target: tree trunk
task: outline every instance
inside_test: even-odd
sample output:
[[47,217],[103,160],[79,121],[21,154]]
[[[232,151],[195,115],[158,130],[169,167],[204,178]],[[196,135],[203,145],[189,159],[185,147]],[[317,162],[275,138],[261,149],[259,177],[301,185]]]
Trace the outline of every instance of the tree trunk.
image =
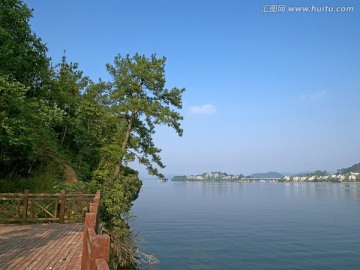
[[61,143],[61,147],[62,147],[64,142],[67,131],[67,127],[65,126],[62,136]]
[[132,124],[135,116],[135,113],[133,113],[127,127],[124,140],[123,141],[121,147],[122,155],[117,165],[116,163],[114,174],[114,179],[120,175],[121,171],[121,167],[123,159],[125,155],[126,149],[129,141],[132,128]]

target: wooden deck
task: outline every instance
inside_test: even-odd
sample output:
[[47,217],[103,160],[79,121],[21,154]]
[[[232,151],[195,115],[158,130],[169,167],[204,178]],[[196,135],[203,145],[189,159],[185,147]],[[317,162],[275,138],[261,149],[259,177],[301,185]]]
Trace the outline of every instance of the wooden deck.
[[0,270],[11,269],[55,270],[60,269],[76,270],[81,268],[81,259],[82,245],[84,225],[79,223],[71,224],[66,224],[49,223],[45,224],[17,225],[0,225]]

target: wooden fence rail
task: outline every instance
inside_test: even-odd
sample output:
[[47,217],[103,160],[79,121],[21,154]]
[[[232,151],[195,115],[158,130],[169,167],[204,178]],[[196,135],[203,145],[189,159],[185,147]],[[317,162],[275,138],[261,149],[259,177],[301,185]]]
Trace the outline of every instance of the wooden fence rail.
[[58,194],[30,194],[27,190],[23,194],[19,193],[0,193],[0,223],[21,222],[21,224],[25,224],[29,222],[37,222],[50,221],[62,223],[75,222],[83,222],[85,217],[86,212],[88,212],[90,204],[94,198],[94,194],[67,194],[63,191]]
[[81,270],[108,270],[109,268],[108,264],[109,260],[110,244],[110,239],[109,235],[105,234],[101,234],[99,230],[99,213],[100,195],[100,191],[98,191],[93,201],[90,205],[90,211],[86,214],[84,228],[83,244],[82,255]]
[[81,270],[109,270],[110,236],[105,234],[101,234],[99,227],[99,220],[100,190],[95,194],[67,194],[63,191],[59,194],[29,194],[27,190],[23,194],[15,193],[0,193],[0,222],[21,222],[22,225],[28,222],[37,222],[50,221],[62,223],[73,222],[84,222],[84,229],[82,255]]

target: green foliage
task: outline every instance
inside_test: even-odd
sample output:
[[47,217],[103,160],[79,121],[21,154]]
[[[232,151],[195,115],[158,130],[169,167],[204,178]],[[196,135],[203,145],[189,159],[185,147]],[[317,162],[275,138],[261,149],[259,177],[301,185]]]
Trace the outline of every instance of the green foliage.
[[89,184],[86,182],[80,181],[70,184],[59,181],[58,181],[54,184],[53,188],[54,192],[59,193],[64,190],[67,193],[65,194],[80,193],[90,193],[89,188]]
[[[137,198],[142,185],[141,181],[138,177],[138,172],[135,171],[128,167],[124,167],[120,175],[114,179],[105,171],[99,170],[95,172],[94,182],[89,185],[93,187],[93,191],[100,188],[102,191],[102,202],[100,210],[101,219],[104,223],[104,231],[110,235],[111,239],[111,263],[114,269],[126,267],[135,266],[137,261],[135,256],[137,249],[136,245],[132,238],[132,233],[128,224],[129,219],[131,219],[130,211],[133,201]],[[112,181],[108,179],[113,179]]]
[[360,163],[356,163],[358,164],[355,164],[347,168],[343,168],[338,170],[338,173],[343,174],[344,174],[352,172],[356,172],[360,173]]
[[93,117],[89,120],[89,108],[96,107],[95,101],[91,101],[83,94],[88,86],[93,84],[88,77],[84,77],[82,71],[79,71],[77,63],[67,63],[65,55],[61,63],[55,67],[52,71],[51,91],[49,96],[49,102],[52,106],[61,110],[64,114],[63,121],[54,126],[54,131],[56,135],[58,145],[63,155],[66,156],[66,160],[71,163],[83,179],[90,179],[93,171],[96,167],[98,163],[99,157],[98,149],[99,145],[99,137],[95,136],[89,121],[102,121]]
[[43,172],[38,172],[30,177],[15,179],[10,181],[4,180],[0,180],[0,193],[22,193],[26,190],[29,190],[30,193],[51,193],[57,191],[53,188],[59,180],[57,174],[53,172],[50,169]]
[[175,176],[170,180],[173,181],[187,181],[187,176],[185,175],[181,176]]
[[[157,58],[154,54],[149,58],[137,54],[132,57],[128,55],[126,57],[116,56],[113,65],[108,64],[107,68],[113,80],[110,86],[107,97],[109,108],[114,116],[117,118],[117,125],[113,140],[116,144],[121,146],[120,157],[118,161],[120,165],[125,161],[133,161],[136,157],[140,163],[146,166],[150,174],[165,178],[154,165],[160,168],[165,168],[159,155],[162,150],[155,146],[152,137],[155,132],[155,125],[166,125],[175,129],[179,136],[183,135],[180,126],[180,121],[184,118],[174,109],[180,109],[182,105],[181,95],[186,89],[171,88],[171,90],[165,89],[165,64],[166,58]],[[117,168],[114,174],[115,176],[119,174],[121,168]]]
[[31,87],[29,95],[38,95],[46,90],[42,86],[48,75],[48,71],[49,60],[46,55],[47,48],[36,35],[32,32],[29,24],[29,20],[32,16],[32,11],[20,0],[0,0],[0,75],[9,77],[10,81],[17,81],[27,86]]
[[[124,57],[116,56],[113,65],[106,65],[113,81],[94,83],[79,70],[76,63],[68,63],[65,55],[60,64],[50,67],[45,44],[32,31],[29,24],[32,12],[21,0],[0,0],[0,192],[22,192],[25,188],[33,192],[94,192],[98,189],[102,190],[101,218],[104,223],[104,227],[111,237],[113,268],[136,265],[135,253],[137,249],[127,224],[132,203],[138,196],[142,184],[137,172],[128,167],[127,162],[136,159],[148,169],[149,173],[164,178],[159,169],[165,167],[160,158],[161,149],[155,146],[153,136],[157,125],[165,125],[174,129],[178,135],[183,135],[180,122],[183,118],[177,110],[181,109],[183,89],[175,88],[169,89],[165,88],[165,57],[157,58],[155,54],[148,58],[139,54]],[[73,180],[79,176],[82,181]]]
[[307,175],[321,176],[325,176],[329,174],[328,173],[326,170],[321,171],[323,170],[317,170]]
[[56,138],[53,128],[63,121],[64,112],[59,108],[49,105],[50,80],[49,60],[46,55],[47,48],[31,30],[29,22],[33,12],[20,0],[2,0],[0,4],[0,169],[0,178],[19,178],[29,176],[37,170],[41,170],[55,157],[59,158],[57,145]]
[[114,80],[109,83],[99,82],[86,88],[84,94],[84,105],[81,115],[83,123],[87,123],[87,129],[98,143],[99,159],[98,166],[93,175],[93,180],[90,185],[93,190],[102,189],[103,197],[101,209],[101,218],[104,223],[104,228],[111,237],[113,265],[117,265],[122,267],[136,264],[136,246],[132,238],[131,231],[127,224],[132,203],[138,196],[141,186],[141,182],[138,177],[138,173],[125,165],[129,161],[136,159],[147,167],[149,173],[164,178],[156,166],[163,168],[164,166],[159,155],[161,150],[155,146],[152,138],[156,125],[166,125],[173,128],[181,137],[180,121],[182,117],[175,109],[181,109],[181,95],[184,89],[174,88],[168,91],[165,87],[165,76],[164,72],[165,58],[158,59],[153,54],[150,59],[136,54],[133,58],[128,55],[124,58],[119,56],[115,57],[114,66],[107,65],[108,70]]
[[53,147],[53,142],[51,127],[54,123],[61,122],[63,115],[61,110],[47,106],[42,99],[31,98],[27,98],[28,88],[17,82],[11,82],[6,77],[0,76],[0,165],[2,169],[0,172],[0,177],[11,177],[15,174],[21,176],[31,173],[33,167],[40,162],[46,155],[46,151]]

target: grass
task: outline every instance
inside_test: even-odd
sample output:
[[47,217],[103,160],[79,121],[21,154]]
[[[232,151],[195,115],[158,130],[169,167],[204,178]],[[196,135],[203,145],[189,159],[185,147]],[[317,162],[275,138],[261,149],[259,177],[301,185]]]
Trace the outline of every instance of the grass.
[[48,171],[47,172],[37,173],[30,177],[10,180],[8,179],[4,180],[0,180],[0,193],[23,193],[27,189],[31,193],[50,193],[55,192],[54,187],[58,181],[58,176]]

